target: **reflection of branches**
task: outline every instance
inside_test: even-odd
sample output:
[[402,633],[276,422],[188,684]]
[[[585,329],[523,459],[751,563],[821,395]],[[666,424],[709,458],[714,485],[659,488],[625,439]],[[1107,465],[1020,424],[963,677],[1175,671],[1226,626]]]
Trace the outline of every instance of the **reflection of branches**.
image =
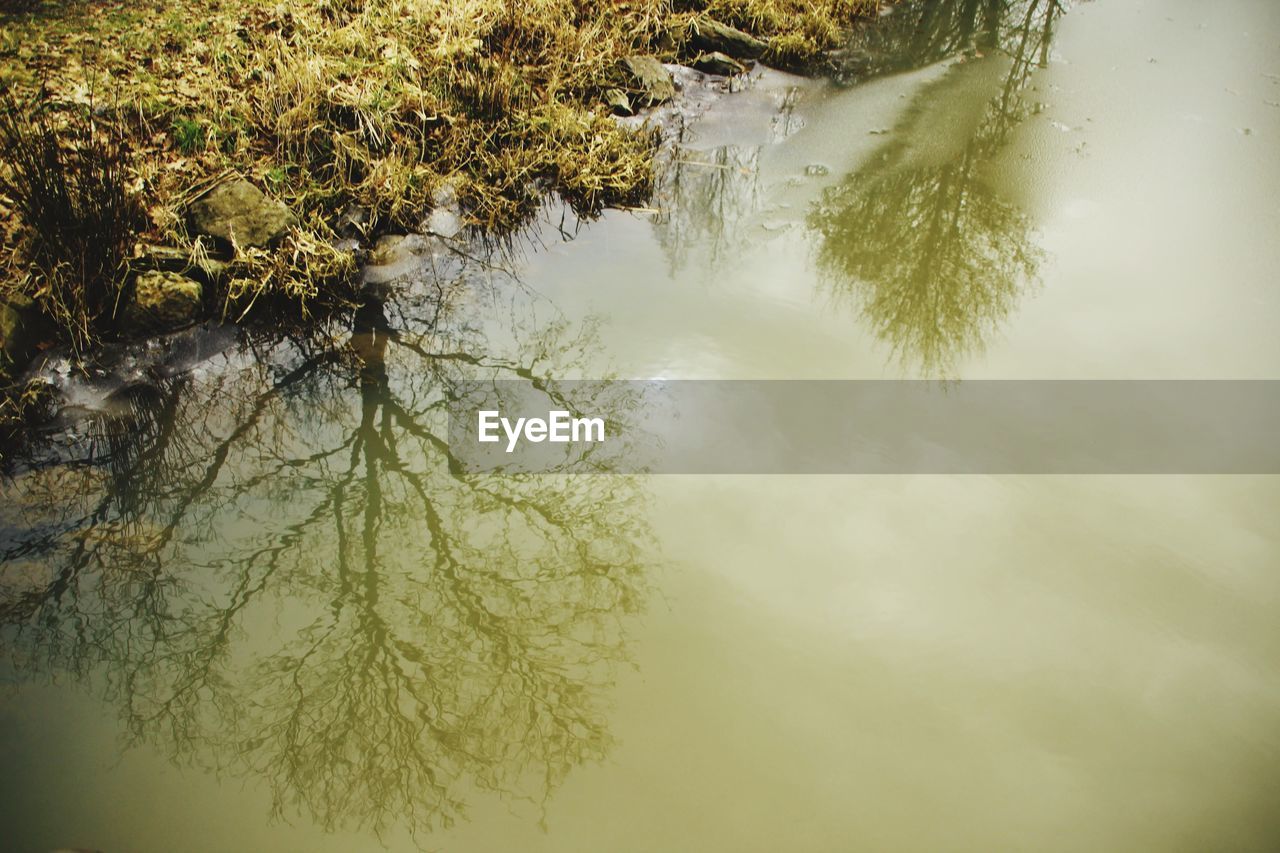
[[819,261],[832,275],[835,287],[854,296],[878,336],[890,343],[900,357],[919,361],[926,372],[945,367],[954,357],[979,347],[990,329],[1006,316],[1017,294],[1020,281],[1034,273],[1037,258],[1021,213],[985,189],[975,178],[976,152],[971,144],[957,163],[911,170],[889,170],[859,185],[847,184],[828,194],[810,221],[823,235]]
[[[658,212],[653,220],[656,237],[666,255],[672,272],[688,266],[690,251],[705,251],[708,256],[703,262],[710,268],[717,268],[722,261],[741,251],[752,233],[746,225],[760,212],[762,199],[759,168],[762,145],[734,144],[711,146],[699,143],[696,124],[689,128],[680,126],[664,152],[652,201]],[[768,98],[777,111],[772,114],[768,135],[775,143],[797,131],[803,124],[795,112],[798,88],[770,91],[764,90],[740,97]]]
[[[1054,18],[1062,10],[1056,0],[1031,0],[1019,6],[1016,26],[995,26],[1010,55],[961,65],[923,93],[891,140],[866,166],[826,193],[808,218],[810,226],[820,234],[819,261],[836,293],[854,298],[878,337],[888,342],[899,358],[917,362],[926,373],[945,369],[958,357],[981,348],[988,335],[1009,313],[1024,282],[1034,278],[1041,259],[1024,216],[982,180],[982,164],[1002,148],[1010,130],[1028,113],[1021,96],[1031,72],[1044,57]],[[970,134],[942,158],[914,146],[930,143],[936,125],[951,129],[968,125]],[[966,97],[965,87],[985,87],[983,73],[999,64],[1006,70],[996,96]],[[976,3],[956,5],[952,11],[971,22],[980,10]],[[977,103],[977,121],[953,121],[953,113]]]
[[463,809],[463,785],[505,792],[550,792],[574,765],[602,755],[608,744],[604,702],[612,668],[624,659],[623,618],[641,606],[644,533],[629,484],[621,478],[465,475],[449,462],[443,427],[450,386],[476,376],[538,376],[571,364],[577,352],[557,328],[535,340],[524,356],[490,357],[441,329],[392,330],[381,305],[372,301],[357,312],[350,342],[340,351],[279,343],[240,369],[172,383],[137,401],[129,430],[113,419],[94,431],[83,463],[27,470],[0,518],[0,622],[18,663],[30,670],[88,673],[101,666],[133,736],[156,741],[176,757],[268,778],[279,810],[302,810],[327,827],[351,822],[379,830],[401,818],[416,829],[452,821]]
[[712,268],[740,247],[748,232],[742,224],[760,209],[760,192],[758,166],[759,148],[743,148],[729,145],[704,151],[675,148],[662,172],[655,196],[655,202],[663,212],[655,221],[655,232],[673,272],[687,265],[689,251],[696,246],[706,246]]
[[891,13],[860,33],[846,57],[846,65],[837,76],[854,81],[922,67],[966,51],[986,52],[995,51],[1013,52],[1015,44],[1024,37],[1032,18],[1044,27],[1038,39],[1047,52],[1052,23],[1064,10],[1063,0],[907,0],[894,6]]

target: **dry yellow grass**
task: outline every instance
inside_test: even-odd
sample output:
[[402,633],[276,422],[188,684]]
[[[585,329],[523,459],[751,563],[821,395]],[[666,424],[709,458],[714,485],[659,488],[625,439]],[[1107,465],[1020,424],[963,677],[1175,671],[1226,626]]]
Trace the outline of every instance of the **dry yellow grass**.
[[[623,55],[648,52],[668,61],[688,56],[690,23],[704,13],[772,40],[767,62],[801,67],[839,43],[843,29],[875,4],[864,0],[402,0],[217,0],[195,6],[164,0],[60,3],[48,0],[31,12],[0,17],[0,84],[23,103],[41,103],[58,115],[91,109],[125,139],[128,152],[128,186],[146,205],[145,239],[193,249],[184,214],[191,197],[229,173],[240,173],[290,205],[299,223],[275,251],[241,250],[231,261],[221,296],[237,311],[256,300],[284,302],[303,309],[343,298],[354,264],[330,245],[354,210],[365,234],[416,227],[438,188],[451,184],[473,224],[500,231],[521,222],[549,191],[559,193],[586,216],[605,206],[640,202],[650,190],[652,138],[617,125],[602,101]],[[14,282],[26,274],[21,221],[7,208],[4,244]]]

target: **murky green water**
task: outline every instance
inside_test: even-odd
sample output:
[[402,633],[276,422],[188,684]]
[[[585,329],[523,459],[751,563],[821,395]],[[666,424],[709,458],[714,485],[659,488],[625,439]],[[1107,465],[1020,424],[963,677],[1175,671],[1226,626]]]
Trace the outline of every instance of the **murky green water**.
[[1280,158],[1280,6],[1264,0],[1098,0],[1061,14],[1048,2],[938,2],[902,12],[860,59],[858,86],[824,87],[774,73],[732,98],[693,93],[709,109],[685,127],[651,211],[612,214],[579,229],[555,212],[508,253],[463,257],[429,240],[409,240],[370,280],[394,279],[395,299],[370,305],[325,341],[208,333],[159,358],[162,381],[128,381],[137,353],[123,354],[111,380],[69,383],[64,430],[2,491],[0,612],[5,649],[0,820],[9,849],[198,850],[460,850],[1274,850],[1280,835],[1280,485],[1274,477],[517,477],[456,475],[449,466],[442,407],[452,385],[468,377],[895,378],[1280,378]]

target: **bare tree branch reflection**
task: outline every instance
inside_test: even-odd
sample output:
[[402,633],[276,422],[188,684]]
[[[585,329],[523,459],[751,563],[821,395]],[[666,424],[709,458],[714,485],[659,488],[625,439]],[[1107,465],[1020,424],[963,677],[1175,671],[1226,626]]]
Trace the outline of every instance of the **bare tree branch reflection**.
[[888,74],[920,68],[962,53],[1012,52],[1011,45],[1023,39],[1028,27],[1027,20],[1033,18],[1044,27],[1038,41],[1045,52],[1037,60],[1042,63],[1046,60],[1053,22],[1066,9],[1062,0],[906,0],[894,5],[886,16],[858,33],[840,60],[836,78],[842,82],[853,83]]
[[705,266],[713,269],[740,247],[749,232],[744,223],[759,210],[761,193],[758,168],[759,148],[728,145],[707,150],[675,148],[661,172],[654,200],[664,213],[654,219],[655,235],[667,258],[670,272],[674,273],[690,264],[689,253],[696,247],[705,248],[707,255]]
[[[947,370],[957,358],[979,350],[1014,307],[1023,288],[1035,279],[1042,258],[1025,216],[985,181],[984,165],[1004,147],[1010,131],[1033,109],[1022,96],[1031,72],[1044,60],[1055,20],[1063,8],[1054,0],[1027,0],[1019,4],[929,3],[929,14],[962,21],[957,37],[971,38],[969,23],[1008,52],[959,65],[923,92],[891,139],[865,166],[825,193],[808,218],[820,238],[818,262],[835,294],[853,300],[878,337],[888,343],[901,361],[916,364],[927,374]],[[952,44],[926,27],[928,45]]]
[[509,356],[488,356],[467,329],[391,327],[385,306],[373,298],[357,311],[348,343],[336,348],[303,341],[258,340],[228,355],[221,369],[136,393],[122,411],[91,426],[74,463],[30,467],[8,485],[0,525],[0,629],[15,663],[33,676],[102,673],[132,737],[157,744],[178,760],[268,779],[278,813],[302,812],[326,827],[358,825],[380,832],[400,822],[420,832],[463,816],[469,790],[542,800],[581,762],[602,758],[610,743],[607,714],[612,673],[627,660],[624,628],[644,602],[648,539],[634,483],[623,477],[463,475],[449,460],[444,408],[452,385],[479,377],[535,377],[572,369],[593,343],[555,324]]
[[[764,204],[766,187],[761,184],[761,154],[767,145],[774,144],[796,133],[804,124],[795,111],[800,88],[788,85],[737,95],[752,100],[757,111],[768,111],[768,128],[760,127],[764,116],[734,116],[726,122],[736,132],[732,144],[712,145],[699,136],[697,121],[691,126],[680,124],[669,140],[671,146],[663,151],[651,204],[658,212],[652,219],[655,236],[665,255],[672,273],[694,266],[713,270],[742,252],[753,241],[753,226]],[[726,131],[722,128],[715,136],[723,138]],[[705,254],[694,261],[693,254]]]

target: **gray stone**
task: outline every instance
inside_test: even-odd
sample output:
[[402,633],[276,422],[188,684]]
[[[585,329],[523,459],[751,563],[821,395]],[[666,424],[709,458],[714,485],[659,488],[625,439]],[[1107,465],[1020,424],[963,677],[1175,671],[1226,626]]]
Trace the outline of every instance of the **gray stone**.
[[135,280],[133,296],[125,308],[124,317],[126,324],[136,329],[150,331],[176,328],[188,324],[197,316],[201,305],[202,287],[199,282],[177,273],[158,271],[148,271],[140,274]]
[[694,21],[690,34],[693,45],[702,52],[720,52],[738,59],[757,59],[768,49],[767,43],[745,32],[706,17],[701,17]]
[[700,54],[691,63],[692,67],[709,74],[727,76],[744,73],[748,70],[748,66],[726,54],[718,51]]
[[671,100],[676,93],[670,74],[657,59],[651,56],[629,56],[619,61],[629,80],[630,91],[636,95],[630,100],[633,106],[651,106]]
[[245,247],[263,247],[280,238],[295,221],[287,207],[279,201],[268,197],[247,180],[237,179],[218,186],[195,201],[191,207],[192,221],[199,232]]

